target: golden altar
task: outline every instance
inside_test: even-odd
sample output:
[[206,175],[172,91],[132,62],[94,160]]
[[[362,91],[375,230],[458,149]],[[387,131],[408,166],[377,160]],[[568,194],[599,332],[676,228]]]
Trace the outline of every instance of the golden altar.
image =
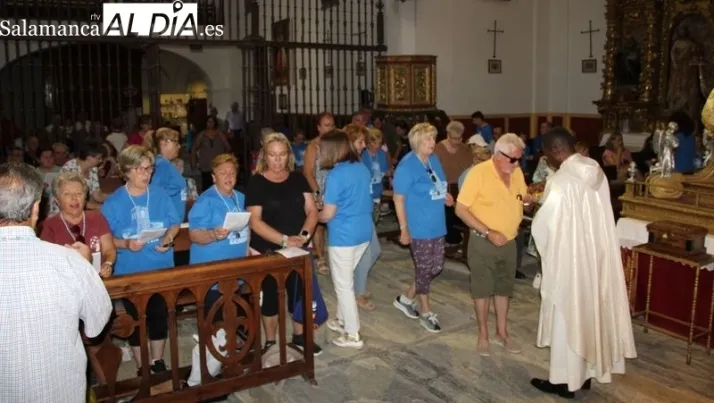
[[418,55],[401,55],[397,56],[379,56],[375,58],[376,67],[375,90],[375,110],[390,115],[406,115],[410,116],[431,114],[437,111],[436,100],[436,56]]

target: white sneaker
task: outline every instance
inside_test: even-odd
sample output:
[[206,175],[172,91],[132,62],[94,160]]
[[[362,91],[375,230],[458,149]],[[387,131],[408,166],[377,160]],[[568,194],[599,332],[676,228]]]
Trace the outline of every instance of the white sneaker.
[[542,276],[539,272],[534,278],[533,282],[532,284],[533,288],[539,289],[541,285]]
[[327,322],[327,327],[331,330],[340,334],[343,335],[346,333],[344,329],[344,325],[343,322],[338,319],[332,319]]
[[342,347],[347,347],[352,348],[359,349],[363,348],[364,344],[363,340],[360,337],[358,333],[353,334],[343,334],[338,338],[333,340],[332,343],[337,346]]

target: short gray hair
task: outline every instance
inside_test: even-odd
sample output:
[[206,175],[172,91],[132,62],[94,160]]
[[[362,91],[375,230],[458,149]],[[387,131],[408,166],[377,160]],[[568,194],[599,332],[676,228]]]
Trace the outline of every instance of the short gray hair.
[[85,195],[88,190],[88,186],[86,181],[79,172],[75,171],[63,171],[56,176],[53,181],[52,186],[52,192],[57,198],[60,194],[60,190],[63,185],[69,182],[75,182],[81,184],[84,190]]
[[412,127],[408,135],[409,143],[412,150],[416,153],[418,150],[421,144],[425,139],[427,137],[431,137],[435,139],[437,135],[437,130],[434,126],[429,123],[418,123]]
[[506,133],[499,138],[495,144],[494,149],[494,154],[500,152],[508,154],[516,149],[524,150],[526,145],[523,141],[517,134],[513,133]]
[[37,170],[29,165],[22,163],[5,163],[0,166],[0,223],[22,223],[28,221],[32,214],[33,205],[41,200],[43,189],[43,182],[42,178]]

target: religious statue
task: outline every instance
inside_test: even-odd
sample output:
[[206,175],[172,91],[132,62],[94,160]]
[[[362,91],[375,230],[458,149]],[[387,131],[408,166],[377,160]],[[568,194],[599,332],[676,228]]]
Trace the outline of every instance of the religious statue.
[[639,83],[640,76],[642,69],[640,53],[640,45],[634,37],[630,36],[624,42],[618,51],[615,57],[615,65],[614,67],[617,84],[621,86],[637,86]]
[[669,111],[683,111],[696,121],[703,102],[703,94],[707,94],[705,79],[705,75],[703,71],[704,64],[703,49],[692,37],[688,25],[681,23],[676,30],[670,52],[670,65],[667,92],[667,102]]
[[654,168],[651,169],[651,173],[660,172],[661,177],[665,178],[669,178],[674,170],[675,164],[674,160],[675,154],[675,149],[679,146],[679,142],[675,134],[679,128],[676,122],[670,122],[667,126],[666,130],[661,130],[655,131],[654,138],[654,148],[658,158],[658,161]]

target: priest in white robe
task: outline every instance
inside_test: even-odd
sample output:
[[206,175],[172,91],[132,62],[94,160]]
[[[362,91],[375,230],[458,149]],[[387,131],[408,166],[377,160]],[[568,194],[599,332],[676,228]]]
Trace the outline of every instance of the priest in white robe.
[[550,347],[550,371],[548,380],[533,378],[531,384],[543,392],[557,394],[565,398],[573,398],[575,390],[589,389],[592,378],[602,383],[611,383],[612,374],[622,374],[625,370],[625,358],[635,358],[636,354],[621,256],[616,234],[607,178],[597,162],[575,152],[575,139],[566,129],[556,128],[544,135],[542,147],[550,166],[557,170],[547,181],[541,206],[532,223],[532,234],[542,261],[541,305],[537,342],[538,347]]

